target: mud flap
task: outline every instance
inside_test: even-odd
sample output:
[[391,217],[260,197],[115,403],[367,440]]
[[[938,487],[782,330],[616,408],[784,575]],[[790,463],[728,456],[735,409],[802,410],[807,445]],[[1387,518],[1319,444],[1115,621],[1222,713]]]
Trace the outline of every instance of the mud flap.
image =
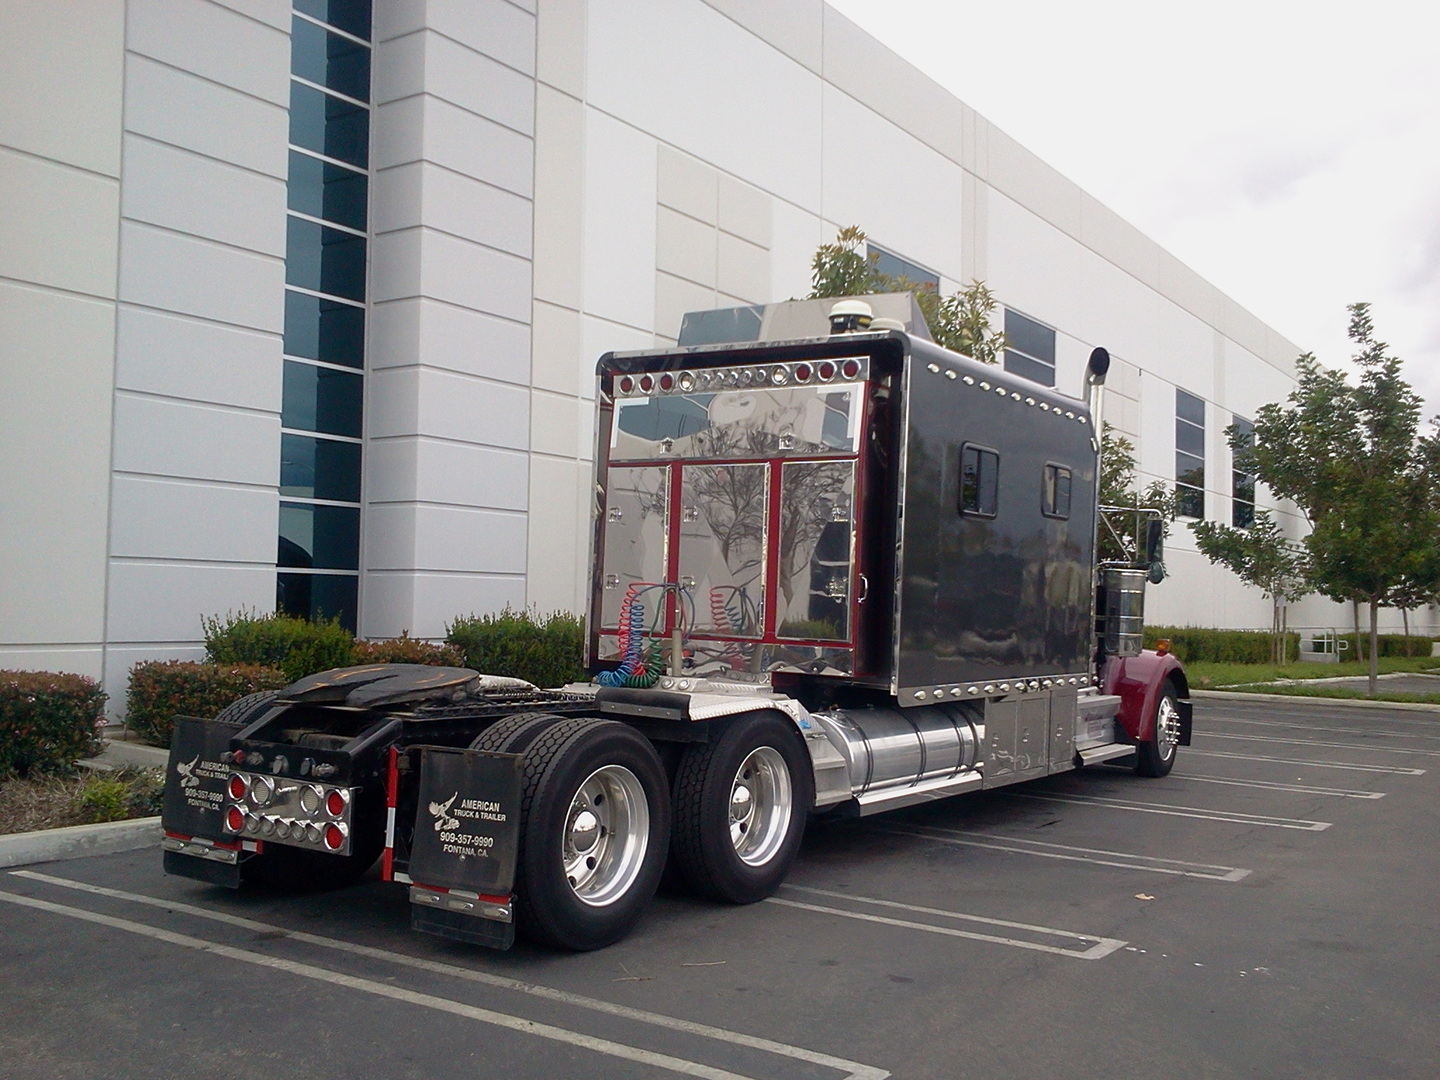
[[165,833],[163,863],[164,872],[238,889],[240,883],[239,844],[223,841],[223,802],[230,769],[221,759],[239,726],[194,718],[178,717],[171,744],[162,805],[162,825]]
[[1191,745],[1193,710],[1193,702],[1188,699],[1177,699],[1176,706],[1180,722],[1180,727],[1178,739],[1178,745],[1187,747]]
[[420,760],[417,810],[409,863],[412,929],[503,950],[514,942],[512,897],[519,841],[521,792],[520,755],[428,747],[418,749]]

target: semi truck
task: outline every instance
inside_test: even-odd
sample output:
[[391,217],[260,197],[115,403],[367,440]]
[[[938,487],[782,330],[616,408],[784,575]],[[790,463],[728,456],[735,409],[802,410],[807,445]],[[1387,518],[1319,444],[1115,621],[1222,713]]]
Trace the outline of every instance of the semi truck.
[[[600,948],[625,936],[642,916],[664,874],[716,902],[751,904],[777,891],[795,860],[808,819],[869,815],[1129,757],[1141,776],[1165,776],[1190,738],[1191,708],[1184,669],[1164,647],[1142,650],[1144,586],[1163,575],[1159,514],[1099,506],[1100,402],[1109,354],[1092,352],[1081,397],[1071,396],[935,345],[910,294],[737,308],[688,316],[677,346],[605,355],[597,363],[592,568],[586,623],[588,682],[544,689],[503,673],[417,665],[374,665],[329,671],[237,701],[212,718],[177,718],[164,799],[164,871],[235,889],[248,881],[288,891],[342,887],[381,863],[380,878],[406,886],[415,930],[504,949],[517,937],[574,951]],[[1099,559],[1101,531],[1118,543],[1119,558]]]

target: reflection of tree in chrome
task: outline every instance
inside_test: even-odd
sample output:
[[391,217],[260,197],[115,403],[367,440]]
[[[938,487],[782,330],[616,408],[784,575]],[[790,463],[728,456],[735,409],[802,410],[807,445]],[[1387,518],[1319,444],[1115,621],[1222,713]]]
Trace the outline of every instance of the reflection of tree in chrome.
[[[692,502],[703,517],[733,578],[741,579],[747,571],[758,567],[761,561],[765,516],[766,470],[764,465],[693,466],[686,469],[690,490],[686,502]],[[732,554],[738,559],[738,565],[732,563]]]
[[848,516],[848,483],[854,466],[848,462],[788,463],[782,473],[781,513],[779,545],[779,583],[787,607],[793,602],[797,576],[803,572],[807,575],[814,550],[826,525],[832,523],[832,513],[837,504],[843,504]]

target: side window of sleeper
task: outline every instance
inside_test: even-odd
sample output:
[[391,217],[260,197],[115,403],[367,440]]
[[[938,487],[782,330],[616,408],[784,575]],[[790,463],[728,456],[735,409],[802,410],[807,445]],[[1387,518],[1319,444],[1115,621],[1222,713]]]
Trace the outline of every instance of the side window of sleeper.
[[989,449],[965,443],[961,451],[960,486],[958,511],[964,515],[988,517],[995,517],[998,506],[998,453]]
[[1057,464],[1047,463],[1044,468],[1042,484],[1042,513],[1047,517],[1068,519],[1071,511],[1071,499],[1072,473],[1070,468]]

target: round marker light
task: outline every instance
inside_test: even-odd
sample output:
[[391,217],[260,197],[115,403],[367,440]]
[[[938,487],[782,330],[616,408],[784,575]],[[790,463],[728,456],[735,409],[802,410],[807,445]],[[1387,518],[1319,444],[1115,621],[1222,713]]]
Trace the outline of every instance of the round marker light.
[[689,392],[695,388],[696,380],[694,374],[690,372],[684,372],[679,376],[678,383],[679,387],[682,392]]
[[843,375],[848,379],[856,378],[859,374],[860,370],[860,365],[858,361],[851,359],[844,362],[842,368]]
[[315,815],[320,809],[323,801],[321,789],[313,787],[306,787],[301,789],[299,796],[299,802],[302,809],[307,815]]
[[324,831],[324,842],[327,847],[334,851],[338,851],[343,846],[345,838],[344,834],[340,827],[334,824],[329,824]]
[[233,773],[228,783],[228,791],[230,798],[236,801],[242,800],[246,794],[248,786],[244,777]]
[[777,386],[783,386],[787,384],[789,380],[789,374],[785,368],[776,366],[771,373],[771,382]]
[[668,373],[661,375],[659,382],[660,389],[667,392],[673,389],[674,385],[674,376]]
[[622,393],[631,394],[635,387],[635,382],[633,378],[629,376],[623,376],[619,382],[619,387]]
[[276,829],[276,819],[270,817],[266,817],[261,820],[260,827],[260,831],[265,835],[271,835],[275,833]]
[[291,830],[290,821],[283,819],[276,821],[275,831],[275,835],[280,838],[289,838]]
[[813,370],[809,364],[801,363],[795,369],[795,378],[797,382],[808,382],[813,374]]
[[653,376],[646,374],[641,377],[639,381],[640,388],[643,392],[648,394],[654,389],[655,383]]
[[319,826],[313,823],[306,826],[305,831],[305,838],[312,843],[320,843],[322,838],[322,832]]
[[256,807],[263,807],[269,804],[273,795],[274,785],[268,778],[262,776],[254,778],[250,786],[250,800]]
[[331,790],[324,801],[326,810],[333,818],[342,816],[346,807],[346,799],[340,790]]
[[228,831],[233,832],[241,832],[245,825],[245,814],[237,807],[232,806],[228,810],[226,816],[226,826]]
[[818,370],[819,378],[823,381],[829,382],[834,376],[836,372],[836,367],[832,362],[824,361],[819,365]]

